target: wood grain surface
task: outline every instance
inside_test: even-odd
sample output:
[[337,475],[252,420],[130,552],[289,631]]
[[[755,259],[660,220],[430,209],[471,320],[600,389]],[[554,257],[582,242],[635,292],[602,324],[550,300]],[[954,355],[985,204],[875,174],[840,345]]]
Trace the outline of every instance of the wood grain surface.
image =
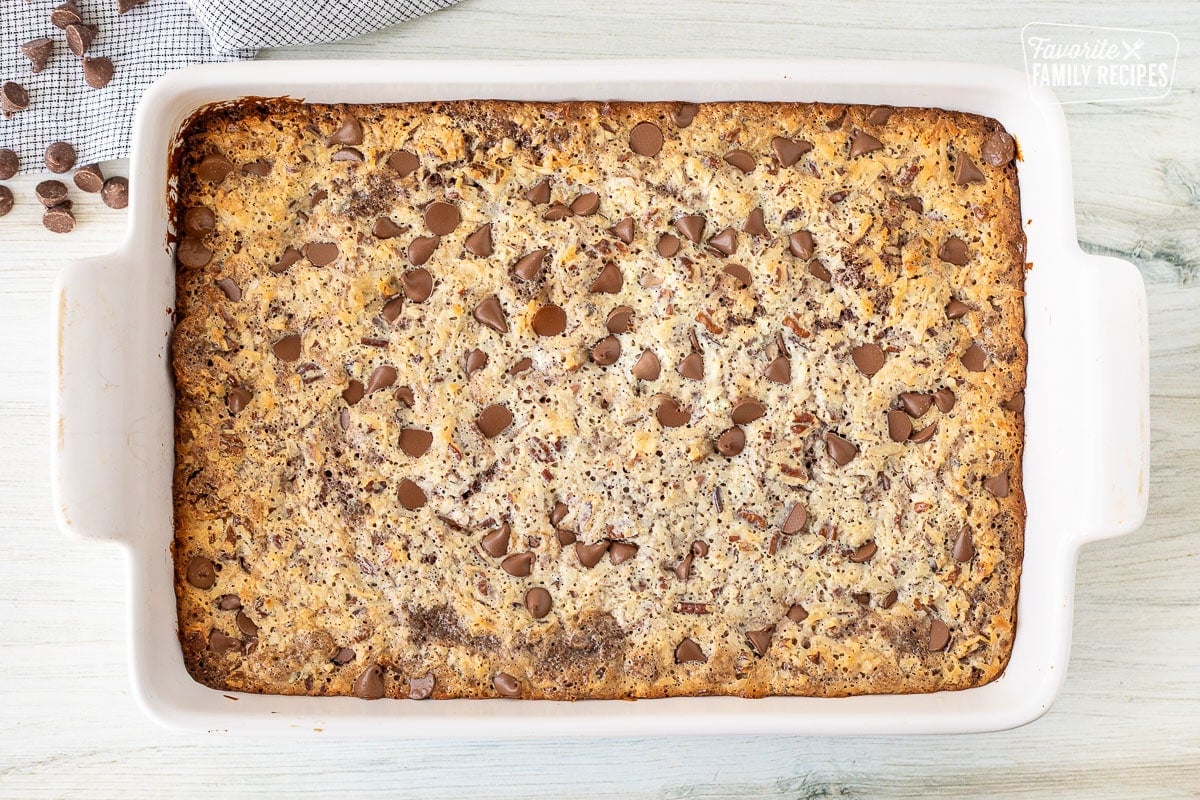
[[[450,10],[349,42],[262,53],[262,58],[703,57],[832,57],[960,60],[1021,67],[1020,29],[1026,22],[1062,22],[1171,31],[1181,43],[1173,91],[1162,101],[1068,106],[1079,230],[1084,249],[1131,259],[1147,280],[1151,315],[1152,473],[1150,516],[1140,532],[1086,548],[1079,563],[1072,662],[1061,699],[1043,719],[1016,731],[963,737],[759,738],[647,739],[632,729],[626,739],[500,743],[411,740],[268,740],[180,734],[159,729],[138,712],[127,688],[125,570],[116,548],[67,540],[54,528],[48,488],[51,285],[64,261],[109,250],[123,232],[124,216],[74,192],[79,225],[69,237],[43,230],[29,177],[9,182],[19,202],[0,229],[0,798],[368,797],[487,798],[812,798],[979,797],[1200,798],[1200,362],[1200,15],[1194,1],[947,3],[927,2],[788,3],[781,0],[467,0]],[[27,13],[25,4],[4,0],[0,13]]]

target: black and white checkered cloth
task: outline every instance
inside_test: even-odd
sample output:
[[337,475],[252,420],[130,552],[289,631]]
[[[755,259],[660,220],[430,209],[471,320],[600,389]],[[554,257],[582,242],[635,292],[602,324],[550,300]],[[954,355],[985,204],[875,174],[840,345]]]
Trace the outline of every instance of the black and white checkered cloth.
[[[13,81],[29,90],[30,108],[0,119],[0,147],[17,151],[23,172],[44,171],[43,156],[46,145],[59,140],[74,144],[80,166],[127,155],[134,112],[142,91],[168,70],[205,62],[252,58],[257,48],[331,41],[357,35],[449,6],[458,0],[227,0],[152,0],[120,16],[116,0],[76,0],[85,23],[100,28],[86,55],[111,59],[116,70],[110,83],[102,89],[91,89],[84,80],[80,60],[67,46],[64,33],[50,22],[50,12],[63,0],[0,0],[0,82]],[[54,39],[54,51],[46,68],[34,75],[30,61],[20,50],[23,43],[43,37]]]

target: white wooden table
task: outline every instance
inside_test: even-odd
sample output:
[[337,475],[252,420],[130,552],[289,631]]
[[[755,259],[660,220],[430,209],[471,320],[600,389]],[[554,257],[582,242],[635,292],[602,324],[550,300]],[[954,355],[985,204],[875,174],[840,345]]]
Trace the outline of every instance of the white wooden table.
[[[458,57],[801,56],[945,59],[1022,66],[1019,28],[1032,20],[1171,30],[1181,41],[1174,91],[1163,102],[1069,107],[1080,237],[1086,250],[1130,258],[1141,268],[1149,288],[1152,346],[1152,502],[1148,523],[1136,534],[1086,548],[1079,565],[1073,657],[1062,698],[1044,719],[1014,732],[966,737],[657,740],[641,738],[520,743],[237,739],[166,732],[142,717],[129,695],[125,649],[124,569],[114,548],[66,541],[53,526],[48,485],[51,283],[64,260],[110,249],[122,233],[124,216],[76,195],[78,227],[69,237],[44,232],[32,198],[33,177],[10,182],[21,203],[0,228],[0,798],[96,797],[155,798],[262,796],[565,797],[772,798],[932,796],[1200,798],[1200,494],[1200,97],[1200,31],[1195,4],[1186,0],[1114,3],[1073,0],[943,7],[931,2],[794,3],[759,0],[468,0],[456,8],[397,28],[336,45],[263,53],[263,58]],[[13,13],[17,0],[5,0],[0,13]]]

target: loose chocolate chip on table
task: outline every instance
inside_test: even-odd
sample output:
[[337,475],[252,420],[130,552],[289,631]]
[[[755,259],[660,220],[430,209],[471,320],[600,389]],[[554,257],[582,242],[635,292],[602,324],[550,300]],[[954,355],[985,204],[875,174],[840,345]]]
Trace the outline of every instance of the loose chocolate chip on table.
[[509,368],[508,373],[510,375],[516,375],[526,371],[532,368],[532,359],[528,357],[524,357],[513,364],[513,366]]
[[689,638],[684,638],[675,649],[674,657],[677,664],[681,664],[691,662],[702,663],[706,663],[708,659],[695,641]]
[[53,25],[61,29],[65,29],[70,25],[82,22],[82,17],[81,12],[77,4],[71,0],[58,6],[51,11],[50,20]]
[[420,266],[426,263],[431,257],[436,250],[440,242],[440,237],[436,235],[425,237],[416,237],[410,244],[407,250],[406,254],[408,262],[413,266]]
[[209,649],[218,654],[221,655],[240,649],[241,644],[239,640],[215,629],[210,632],[208,643]]
[[487,223],[468,235],[464,242],[464,247],[468,253],[481,257],[491,256],[493,252],[492,223]]
[[185,236],[179,243],[177,247],[176,256],[179,263],[189,268],[199,268],[209,264],[214,254],[202,241],[199,237]]
[[297,334],[293,334],[284,337],[273,344],[273,351],[278,359],[290,362],[298,359],[301,353],[301,336]]
[[567,317],[565,311],[557,305],[547,305],[540,308],[533,316],[531,322],[531,327],[538,336],[548,337],[560,335],[565,331],[567,324]]
[[937,255],[939,259],[948,263],[954,264],[958,266],[964,266],[969,259],[970,255],[967,244],[961,239],[957,237],[950,237],[940,245]]
[[809,263],[808,268],[809,272],[815,277],[827,283],[831,281],[832,275],[824,264],[819,260],[814,260]]
[[814,255],[815,249],[814,239],[811,233],[807,229],[790,234],[788,238],[789,248],[790,253],[798,258],[809,259]]
[[780,165],[784,167],[790,167],[797,163],[802,156],[813,149],[813,145],[806,141],[797,141],[778,136],[772,139],[771,146]]
[[672,234],[665,234],[659,238],[656,247],[657,251],[661,257],[671,257],[677,254],[680,248],[680,239]]
[[872,539],[859,546],[848,558],[853,563],[864,563],[872,558],[877,551],[877,546]]
[[419,165],[419,159],[413,152],[406,150],[400,150],[391,154],[387,161],[388,166],[398,173],[401,178],[406,177],[418,169]]
[[630,149],[636,154],[649,157],[657,155],[663,147],[663,138],[661,130],[651,122],[643,121],[634,126],[631,131],[629,139]]
[[755,236],[768,236],[769,232],[765,225],[763,208],[759,207],[755,207],[749,214],[742,228],[743,232]]
[[803,622],[809,616],[807,611],[799,604],[792,604],[786,613],[787,618],[797,623]]
[[465,372],[468,377],[479,370],[486,366],[489,360],[489,356],[480,349],[476,348],[468,353],[465,364]]
[[401,276],[401,280],[406,298],[413,303],[421,303],[428,299],[432,292],[433,280],[431,273],[423,268],[418,268],[406,272]]
[[345,114],[338,127],[330,136],[327,141],[327,145],[337,144],[342,145],[358,145],[362,143],[364,138],[363,129],[360,121],[353,115]]
[[631,373],[637,380],[650,381],[656,380],[660,377],[661,367],[660,362],[656,355],[649,349],[645,349],[631,369]]
[[12,149],[4,148],[0,150],[0,180],[8,180],[15,176],[19,169],[20,161],[18,156]]
[[825,434],[823,438],[826,443],[828,454],[838,466],[844,466],[851,462],[858,454],[858,449],[853,443],[837,434],[831,432]]
[[918,418],[927,413],[933,402],[933,397],[929,394],[910,392],[904,392],[899,395],[899,399],[903,408],[908,415],[914,418]]
[[356,656],[355,651],[350,648],[345,647],[341,647],[333,657],[332,660],[334,664],[341,666],[349,663],[355,660]]
[[896,410],[891,410],[887,412],[887,419],[889,438],[895,442],[903,442],[907,440],[912,431],[912,425],[910,417],[904,411]]
[[75,219],[71,210],[69,201],[45,210],[43,217],[43,225],[53,233],[68,233],[72,231],[75,225]]
[[681,103],[672,111],[671,118],[673,123],[680,128],[686,128],[691,125],[699,109],[699,105],[692,103]]
[[352,691],[355,696],[362,699],[373,700],[384,697],[385,691],[382,668],[377,664],[370,664],[357,676],[352,686]]
[[460,213],[456,206],[445,202],[438,201],[432,203],[425,209],[424,220],[427,227],[435,234],[441,236],[450,234],[457,228],[461,221]]
[[46,208],[53,207],[61,203],[66,199],[67,193],[67,188],[65,184],[57,180],[48,180],[38,183],[35,189],[35,194],[40,203]]
[[[186,234],[198,237],[202,237],[215,229],[216,219],[214,212],[206,207],[198,206],[188,209],[185,213],[183,221],[183,228]],[[78,183],[78,176],[76,182]]]
[[429,673],[422,676],[410,678],[409,683],[409,690],[408,697],[413,700],[423,700],[431,698],[435,684],[435,678],[433,674]]
[[503,309],[497,296],[492,295],[479,303],[473,311],[473,318],[480,323],[501,333],[505,333],[509,331]]
[[234,594],[226,594],[217,599],[217,608],[226,611],[234,611],[242,608],[242,603],[239,597]]
[[236,626],[241,633],[248,637],[254,637],[258,636],[259,631],[258,627],[244,612],[239,610],[235,617],[235,622]]
[[521,697],[521,687],[516,678],[504,672],[500,672],[493,676],[493,686],[499,694],[505,697]]
[[77,56],[81,57],[85,55],[96,34],[96,30],[81,23],[75,23],[67,26],[65,30],[65,36],[69,49]]
[[937,619],[933,619],[931,622],[928,645],[929,652],[938,652],[945,649],[949,641],[949,629],[945,623]]
[[740,425],[744,425],[756,420],[765,415],[765,407],[761,402],[756,399],[750,398],[741,398],[732,405],[731,412],[731,418],[734,423]]
[[494,438],[500,434],[512,424],[514,418],[510,411],[502,404],[492,404],[483,409],[476,419],[476,426],[484,437],[490,439]]
[[956,397],[953,391],[948,388],[943,387],[934,393],[933,397],[933,401],[941,413],[947,413],[953,409],[956,401]]
[[736,251],[738,239],[736,231],[731,227],[725,229],[719,233],[710,238],[707,243],[709,248],[724,255],[731,255]]
[[213,562],[202,556],[196,555],[189,560],[185,572],[186,581],[196,588],[203,590],[211,589],[216,583],[217,574]]
[[955,183],[959,185],[965,185],[971,183],[985,183],[985,177],[971,159],[965,155],[960,153],[956,160],[956,164],[953,178]]
[[701,241],[706,223],[705,217],[698,215],[686,215],[675,220],[675,226],[677,230],[692,242],[697,243]]
[[425,454],[431,446],[433,441],[433,436],[431,432],[422,429],[410,428],[405,428],[400,431],[399,444],[402,451],[411,457],[419,457]]
[[869,123],[876,125],[885,125],[894,112],[895,108],[888,106],[877,106],[869,112],[867,118]]
[[524,197],[531,203],[535,205],[542,205],[549,202],[551,195],[551,181],[548,177],[541,180],[525,192]]
[[619,565],[629,560],[635,556],[639,549],[638,544],[619,541],[613,541],[608,549],[608,553],[610,561],[613,565]]
[[597,542],[589,545],[577,541],[575,544],[575,551],[580,564],[586,568],[593,568],[598,564],[605,552],[607,552],[612,543],[608,540],[601,540]]
[[579,195],[570,205],[570,211],[574,214],[580,216],[588,216],[595,213],[598,209],[600,199],[598,194],[589,192]]
[[741,149],[735,149],[730,151],[723,156],[723,160],[729,164],[740,170],[743,174],[747,174],[754,170],[755,166],[755,160],[753,155],[746,151]]
[[226,394],[226,404],[231,414],[238,414],[249,404],[252,399],[253,395],[252,391],[241,387],[235,387],[228,390]]
[[515,577],[528,577],[531,573],[532,566],[536,556],[531,552],[524,552],[511,555],[505,558],[501,564],[501,568],[507,573]]
[[53,39],[43,37],[26,42],[21,45],[21,50],[31,63],[31,70],[35,75],[46,67],[53,52]]
[[851,353],[852,360],[861,373],[869,377],[875,375],[884,365],[886,358],[884,351],[875,343],[866,343],[853,349]]
[[1008,497],[1010,490],[1010,469],[1005,469],[1004,471],[994,476],[986,478],[983,482],[983,487],[998,498],[1004,498]]
[[128,206],[129,190],[129,184],[128,179],[122,176],[115,176],[106,179],[101,189],[101,198],[105,205],[116,210],[124,209]]
[[973,542],[972,534],[969,526],[964,525],[956,538],[952,548],[952,555],[955,560],[961,563],[969,562],[974,556],[976,551]]
[[684,378],[692,380],[702,380],[704,376],[703,357],[699,352],[691,352],[681,361],[677,369],[678,373]]
[[596,343],[591,350],[591,354],[593,362],[600,366],[609,366],[615,363],[619,359],[621,351],[621,345],[619,340],[614,336],[610,335]]
[[481,541],[481,545],[485,552],[494,558],[500,558],[506,555],[508,551],[511,529],[509,525],[505,523],[498,528],[484,535]]
[[589,288],[589,293],[619,293],[623,286],[623,275],[615,263],[610,261],[606,263],[597,277]]
[[427,496],[420,486],[408,478],[401,480],[398,486],[397,493],[398,500],[403,507],[408,510],[415,510],[419,509],[425,505],[427,501]]
[[790,360],[787,356],[780,355],[770,362],[764,370],[763,374],[769,380],[776,383],[786,385],[791,383],[791,369]]
[[741,428],[736,426],[721,433],[716,440],[716,446],[719,453],[728,458],[733,457],[741,453],[745,446],[746,440],[745,431]]
[[631,217],[627,217],[609,228],[609,232],[625,244],[630,244],[633,240],[635,229],[635,225],[634,221]]
[[53,173],[65,173],[74,167],[76,162],[76,151],[69,143],[59,141],[51,144],[45,149],[44,158],[46,167]]
[[231,279],[227,278],[216,280],[216,284],[230,301],[236,302],[240,300],[242,296],[241,288]]
[[663,427],[674,428],[686,425],[691,420],[691,408],[682,407],[678,401],[673,398],[665,397],[658,403],[655,414],[658,421]]
[[631,328],[633,312],[631,307],[622,305],[615,308],[609,313],[606,319],[606,328],[610,334],[619,334],[628,332]]
[[347,387],[342,393],[343,399],[350,405],[354,405],[363,399],[366,393],[364,384],[358,380],[354,379],[349,382]]
[[380,217],[373,226],[372,233],[376,238],[383,239],[393,238],[402,234],[408,231],[408,227],[399,225],[387,217]]
[[542,270],[544,262],[549,251],[543,248],[531,252],[521,257],[512,267],[512,273],[521,280],[530,281],[536,279]]
[[735,263],[729,263],[723,267],[723,272],[735,278],[743,287],[748,288],[752,285],[753,278],[749,270],[743,265]]
[[1024,391],[1019,391],[1008,400],[1002,403],[1002,407],[1007,410],[1019,413],[1023,412],[1025,407],[1025,395]]
[[14,205],[14,197],[10,189],[6,186],[0,186],[0,218],[10,213]]
[[748,642],[755,653],[759,656],[765,655],[770,646],[775,629],[775,625],[771,625],[759,630],[747,631],[746,636]]
[[987,354],[978,344],[973,342],[961,358],[961,362],[965,368],[971,371],[976,372],[985,371],[987,364]]
[[1016,153],[1015,141],[1011,135],[1004,131],[996,131],[985,140],[981,148],[981,156],[983,161],[992,166],[1002,166],[1012,161]]
[[196,167],[196,175],[200,180],[219,183],[225,179],[234,168],[233,163],[220,155],[211,155],[204,158]]
[[781,525],[781,531],[786,535],[793,535],[803,530],[807,522],[807,511],[804,505],[800,503],[796,503],[790,508]]
[[853,158],[873,152],[882,148],[882,143],[874,137],[862,131],[855,131],[851,138],[849,153],[849,157]]
[[532,587],[527,592],[524,599],[524,603],[531,616],[535,619],[540,619],[545,617],[550,611],[552,607],[552,598],[548,590],[543,587]]
[[13,113],[27,109],[30,104],[30,96],[24,87],[12,81],[8,81],[0,85],[0,109],[6,118],[11,117]]
[[76,186],[82,191],[90,193],[98,193],[102,188],[104,179],[101,171],[96,163],[75,170],[73,174],[73,180]]

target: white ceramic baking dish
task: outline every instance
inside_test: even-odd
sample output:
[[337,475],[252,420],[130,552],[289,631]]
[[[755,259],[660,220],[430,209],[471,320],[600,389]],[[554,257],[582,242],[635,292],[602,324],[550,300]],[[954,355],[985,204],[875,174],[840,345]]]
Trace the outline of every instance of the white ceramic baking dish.
[[[1085,542],[1133,531],[1145,517],[1148,483],[1148,334],[1144,287],[1134,266],[1120,260],[1083,254],[1076,240],[1067,132],[1061,109],[1048,94],[1032,92],[1019,72],[962,64],[803,61],[781,62],[380,62],[346,61],[212,65],[172,73],[151,88],[141,103],[134,130],[130,219],[124,244],[110,255],[69,264],[57,281],[53,467],[54,501],[61,528],[72,534],[119,543],[129,562],[130,660],[134,692],[150,716],[167,725],[190,729],[254,733],[313,732],[380,735],[497,737],[745,733],[866,734],[999,730],[1032,721],[1048,709],[1065,677],[1071,634],[1074,574],[1078,550]],[[167,359],[175,281],[169,236],[168,157],[180,126],[200,105],[245,97],[285,95],[317,102],[365,103],[482,98],[529,100],[585,99],[823,101],[945,107],[998,118],[1019,141],[1021,203],[1028,236],[1027,333],[1029,348],[1024,476],[1028,515],[1015,644],[1007,671],[987,686],[958,692],[842,698],[675,698],[634,702],[469,700],[427,702],[237,695],[207,689],[187,676],[178,643],[170,543],[172,539],[173,395]]]

